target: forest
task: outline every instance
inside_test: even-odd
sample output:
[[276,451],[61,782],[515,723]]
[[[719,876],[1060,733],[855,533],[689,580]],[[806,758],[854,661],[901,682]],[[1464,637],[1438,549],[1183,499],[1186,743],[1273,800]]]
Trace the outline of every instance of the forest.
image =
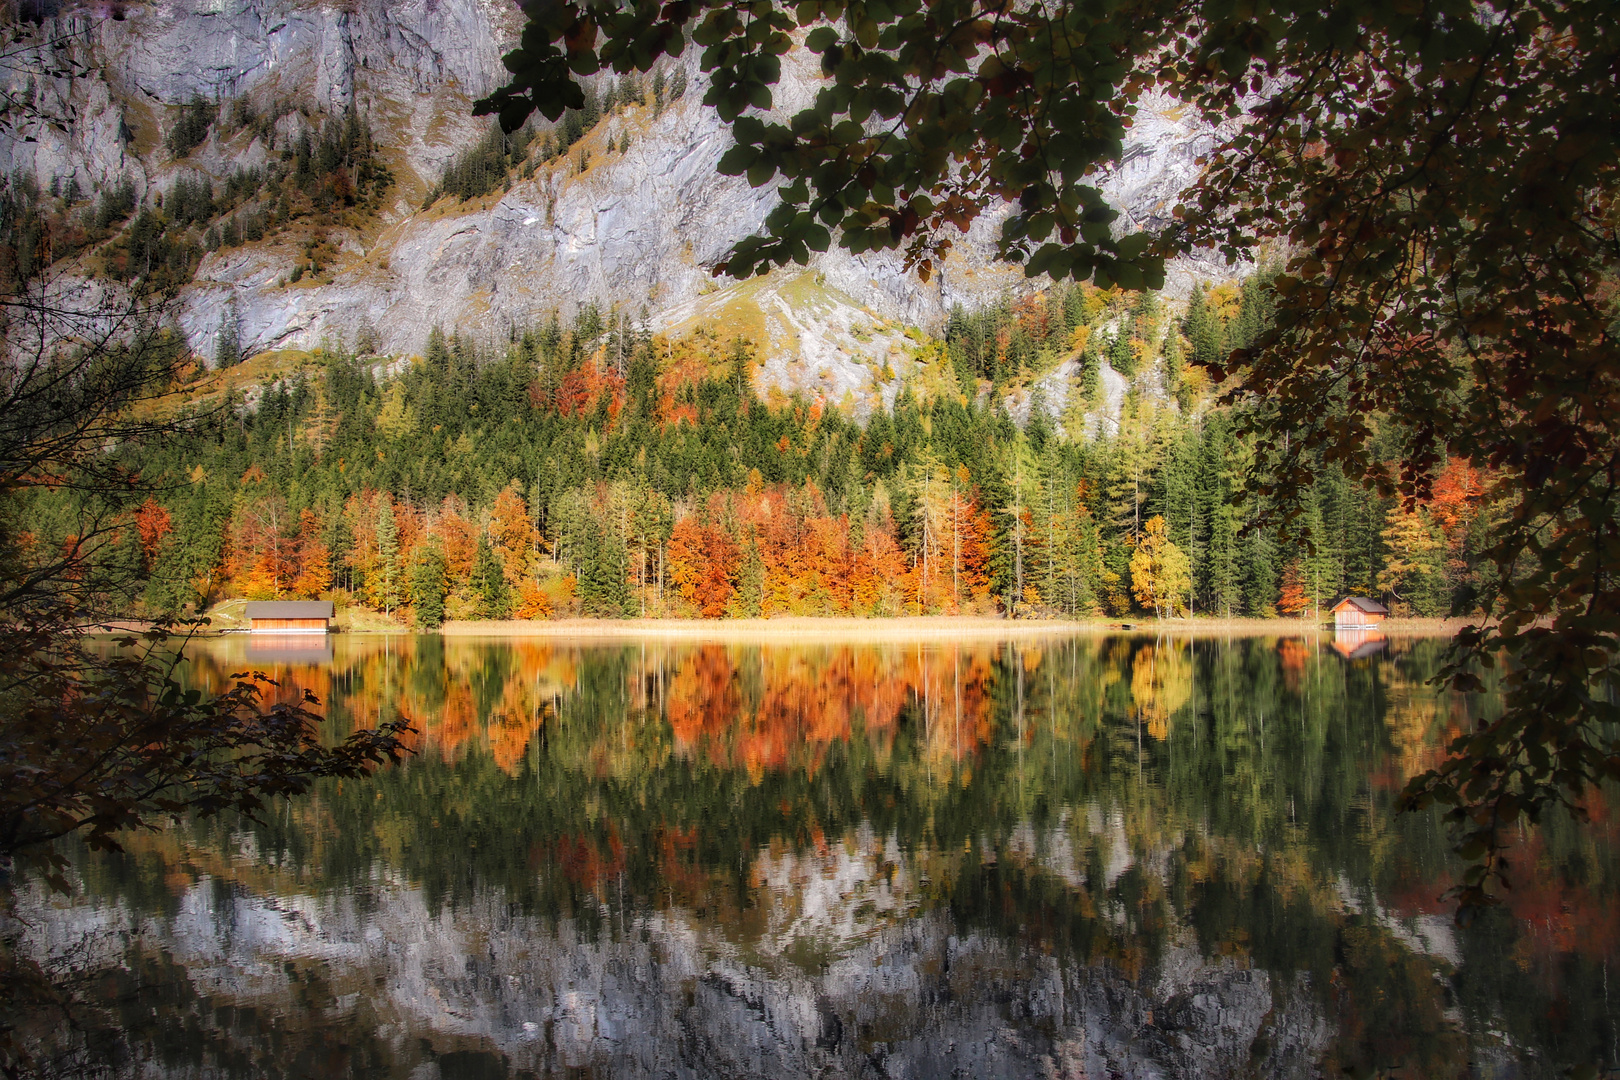
[[[1479,555],[1493,510],[1482,470],[1455,458],[1438,467],[1431,499],[1411,505],[1320,467],[1299,519],[1269,522],[1264,501],[1239,495],[1253,460],[1241,408],[1223,404],[1192,359],[1242,346],[1270,317],[1264,272],[1245,282],[1198,289],[1178,313],[1158,295],[1066,285],[951,316],[941,336],[916,345],[921,374],[864,417],[824,401],[760,389],[753,344],[711,326],[672,340],[587,304],[568,322],[555,315],[496,344],[434,330],[421,355],[394,362],[331,345],[288,374],[198,419],[189,436],[140,449],[135,467],[156,487],[105,554],[142,588],[127,601],[142,615],[199,611],[222,599],[330,598],[423,628],[451,619],[567,617],[978,614],[1029,617],[1316,616],[1339,595],[1379,596],[1401,615],[1473,613],[1491,591],[1490,567]],[[34,493],[32,544],[73,545],[80,508],[66,494]],[[1062,410],[1048,406],[1036,385],[1021,424],[1009,397],[1064,358],[1079,358],[1076,384]],[[1386,421],[1379,433],[1389,459],[1400,455],[1405,432]],[[1111,416],[1102,386],[1124,384]]]

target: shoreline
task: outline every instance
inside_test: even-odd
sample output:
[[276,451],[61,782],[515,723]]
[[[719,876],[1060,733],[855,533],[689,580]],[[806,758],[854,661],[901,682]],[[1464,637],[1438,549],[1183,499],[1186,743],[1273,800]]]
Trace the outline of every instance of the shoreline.
[[[1330,624],[1298,619],[1036,620],[1016,620],[977,616],[826,617],[803,616],[750,619],[623,619],[581,618],[557,620],[449,620],[435,631],[399,626],[335,627],[333,636],[435,634],[450,638],[497,638],[836,641],[855,642],[1041,638],[1088,635],[1267,637],[1331,636],[1336,632]],[[1389,619],[1377,630],[1388,637],[1451,637],[1472,619]],[[102,624],[93,632],[100,635],[139,634],[153,624],[145,620],[121,619]],[[246,628],[199,629],[196,638],[247,637]]]
[[[915,641],[984,638],[996,639],[1119,634],[1166,636],[1329,636],[1334,628],[1308,620],[1291,619],[1062,621],[1058,620],[1016,620],[967,616],[917,616],[878,618],[816,617],[713,620],[663,619],[577,619],[546,621],[447,621],[437,632],[443,637],[560,638],[707,640],[766,639],[821,641]],[[1465,619],[1405,619],[1388,621],[1380,631],[1387,636],[1448,637],[1470,622]]]

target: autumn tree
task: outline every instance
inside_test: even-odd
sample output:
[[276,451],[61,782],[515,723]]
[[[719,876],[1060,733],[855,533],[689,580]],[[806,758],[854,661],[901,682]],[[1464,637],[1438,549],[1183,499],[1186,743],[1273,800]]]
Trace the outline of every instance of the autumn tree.
[[901,612],[904,599],[903,581],[906,568],[904,555],[894,535],[894,524],[887,505],[878,506],[874,499],[874,507],[865,521],[851,560],[850,599],[852,611],[860,614],[895,615]]
[[1429,617],[1446,615],[1448,606],[1447,585],[1444,570],[1444,541],[1426,512],[1397,505],[1390,511],[1387,528],[1381,533],[1389,549],[1389,557],[1377,580],[1377,588],[1394,598],[1401,613]]
[[296,596],[308,599],[317,598],[330,588],[332,579],[330,552],[322,537],[322,525],[315,512],[307,508],[300,512],[296,548],[296,574],[291,583],[290,590]]
[[1164,517],[1155,515],[1145,523],[1141,537],[1130,560],[1132,589],[1138,603],[1153,610],[1157,618],[1186,613],[1186,599],[1192,583],[1189,564],[1185,553],[1168,538]]
[[489,536],[491,547],[501,563],[508,586],[515,589],[530,575],[532,563],[538,553],[541,537],[533,522],[518,484],[515,479],[500,491],[490,511]]
[[1283,575],[1280,594],[1276,606],[1278,611],[1287,616],[1302,617],[1312,608],[1312,599],[1307,590],[1303,568],[1300,559],[1293,559],[1288,563]]
[[676,521],[668,546],[669,574],[683,599],[705,618],[717,618],[724,615],[735,591],[739,551],[736,543],[722,526],[712,521],[706,525],[690,514]]

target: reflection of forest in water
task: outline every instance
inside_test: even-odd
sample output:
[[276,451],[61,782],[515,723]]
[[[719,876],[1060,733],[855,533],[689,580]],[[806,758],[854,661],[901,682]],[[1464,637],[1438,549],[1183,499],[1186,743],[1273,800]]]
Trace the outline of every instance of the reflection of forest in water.
[[1347,1065],[1404,1069],[1403,1075],[1555,1075],[1571,1061],[1612,1061],[1616,1025],[1606,986],[1618,936],[1610,821],[1601,804],[1586,831],[1557,820],[1519,844],[1509,902],[1462,932],[1440,899],[1456,869],[1436,817],[1395,814],[1398,790],[1493,700],[1438,694],[1424,682],[1440,663],[1443,641],[1401,641],[1348,659],[1315,639],[1166,640],[1092,637],[1032,642],[839,646],[616,644],[347,637],[316,650],[269,656],[238,639],[196,648],[191,677],[207,685],[256,665],[326,701],[333,735],[403,713],[418,724],[417,757],[364,783],[333,784],[252,826],[223,822],[134,841],[127,857],[79,861],[89,896],[42,918],[38,943],[104,938],[97,964],[123,967],[111,1009],[167,1071],[281,1072],[286,1062],[318,1075],[490,1075],[584,1069],[602,1076],[832,1075],[1336,1075]]

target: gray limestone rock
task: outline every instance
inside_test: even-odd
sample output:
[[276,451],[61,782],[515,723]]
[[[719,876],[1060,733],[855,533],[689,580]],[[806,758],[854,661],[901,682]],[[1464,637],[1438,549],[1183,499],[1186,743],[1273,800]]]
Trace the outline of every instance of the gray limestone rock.
[[[614,306],[667,327],[720,286],[709,272],[735,241],[761,228],[774,192],[714,171],[730,135],[712,111],[702,108],[698,75],[683,100],[658,113],[645,104],[625,110],[580,144],[589,166],[578,175],[575,155],[489,198],[417,211],[404,195],[431,187],[450,158],[488,126],[470,115],[470,102],[503,78],[499,58],[519,27],[518,10],[494,0],[355,0],[341,5],[290,0],[157,0],[128,6],[124,20],[83,13],[47,23],[39,56],[71,59],[86,75],[39,82],[41,113],[67,122],[0,139],[0,170],[32,172],[42,183],[74,176],[86,191],[128,176],[142,194],[165,190],[181,172],[224,177],[237,167],[264,164],[266,147],[243,132],[221,142],[217,132],[180,164],[169,160],[162,139],[195,94],[218,102],[245,96],[263,108],[274,98],[326,114],[353,106],[368,118],[402,180],[402,196],[377,235],[340,237],[343,254],[318,281],[286,282],[298,250],[274,239],[208,258],[183,297],[179,323],[199,353],[208,356],[229,296],[236,298],[245,343],[254,348],[308,347],[368,325],[379,330],[384,350],[397,355],[419,350],[435,323],[492,340],[583,302]],[[1019,269],[996,262],[993,239],[1000,220],[993,214],[962,239],[929,284],[907,271],[898,252],[855,257],[835,248],[810,267],[829,289],[874,318],[935,330],[953,303],[976,304],[1027,285]],[[1195,178],[1213,135],[1167,101],[1152,100],[1138,113],[1123,164],[1100,183],[1123,210],[1122,228],[1156,227],[1168,220],[1178,192]],[[774,356],[778,384],[839,396],[866,384],[854,352],[812,348]],[[803,52],[792,54],[776,100],[783,111],[807,102],[817,77]],[[1227,271],[1209,263],[1173,268],[1172,290]],[[784,344],[828,337],[783,331]],[[296,115],[282,119],[288,130],[307,121]],[[624,133],[633,135],[628,152],[617,149]],[[789,312],[780,325],[813,317]]]

